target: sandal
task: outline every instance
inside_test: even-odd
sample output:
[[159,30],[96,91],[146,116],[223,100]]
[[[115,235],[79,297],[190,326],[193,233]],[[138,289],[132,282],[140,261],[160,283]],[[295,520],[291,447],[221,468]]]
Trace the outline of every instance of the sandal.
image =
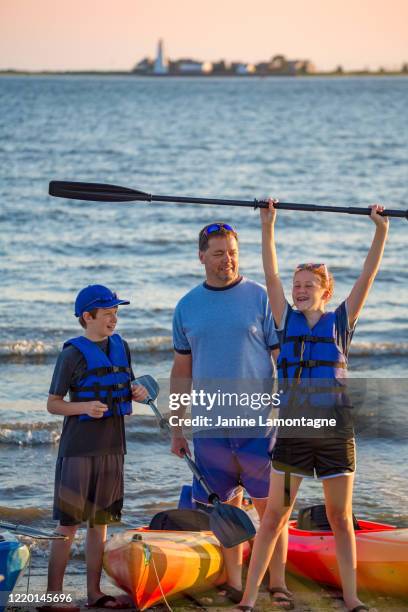
[[243,595],[243,591],[235,588],[225,583],[222,584],[217,586],[216,589],[219,592],[214,594],[214,591],[210,591],[206,593],[201,593],[199,598],[199,602],[207,606],[230,606],[231,603],[238,604],[242,599]]
[[[290,610],[295,609],[295,606],[292,593],[283,587],[270,587],[267,589],[270,595],[271,603],[276,605],[271,606],[275,609]],[[280,593],[286,596],[284,597],[281,595],[275,595],[275,593]]]

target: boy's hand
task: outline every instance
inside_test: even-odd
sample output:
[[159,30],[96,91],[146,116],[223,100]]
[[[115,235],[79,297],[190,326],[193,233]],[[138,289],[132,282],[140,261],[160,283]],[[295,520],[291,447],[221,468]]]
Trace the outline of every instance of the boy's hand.
[[92,401],[88,402],[84,402],[84,413],[88,414],[91,418],[102,418],[104,414],[108,409],[107,405],[99,401]]
[[171,448],[171,452],[175,454],[181,458],[185,455],[182,451],[183,448],[187,455],[191,456],[191,453],[187,439],[182,435],[173,435],[172,438]]
[[132,393],[132,400],[138,402],[143,402],[149,395],[148,391],[146,390],[144,386],[136,384],[131,385]]
[[274,225],[276,218],[276,209],[273,204],[279,203],[277,199],[269,198],[267,200],[268,204],[268,208],[260,208],[260,216],[262,225]]
[[379,204],[373,204],[374,205],[370,206],[371,209],[371,213],[370,217],[377,227],[383,227],[384,229],[388,229],[389,223],[389,218],[378,214],[379,212],[383,212],[385,208],[383,205]]

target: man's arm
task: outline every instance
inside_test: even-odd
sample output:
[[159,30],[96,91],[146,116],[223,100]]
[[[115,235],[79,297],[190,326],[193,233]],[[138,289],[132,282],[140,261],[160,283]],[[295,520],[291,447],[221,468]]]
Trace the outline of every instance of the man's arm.
[[[170,380],[170,394],[176,394],[179,396],[185,393],[190,394],[191,390],[192,368],[192,357],[191,353],[184,354],[174,351],[174,360]],[[172,437],[171,452],[180,457],[184,456],[180,449],[184,449],[190,456],[191,454],[188,443],[183,434],[182,426],[172,426]],[[185,406],[179,404],[178,408],[172,411],[171,416],[183,417],[185,413]]]

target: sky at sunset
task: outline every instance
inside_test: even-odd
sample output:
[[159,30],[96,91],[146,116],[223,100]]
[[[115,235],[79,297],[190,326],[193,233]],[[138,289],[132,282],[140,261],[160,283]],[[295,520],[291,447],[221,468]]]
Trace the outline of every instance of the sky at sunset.
[[340,64],[346,69],[387,67],[399,69],[403,62],[408,62],[408,0],[125,0],[0,0],[0,69],[55,70],[129,70],[144,56],[154,56],[159,36],[164,39],[166,55],[173,59],[184,57],[213,61],[218,60],[259,62],[283,53],[290,59],[311,59],[320,70],[330,70]]

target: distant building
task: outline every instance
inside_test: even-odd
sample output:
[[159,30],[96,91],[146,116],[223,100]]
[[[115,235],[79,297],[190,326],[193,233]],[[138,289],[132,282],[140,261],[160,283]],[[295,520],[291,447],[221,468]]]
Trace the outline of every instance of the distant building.
[[153,67],[154,61],[147,57],[137,63],[133,69],[133,72],[139,74],[145,74],[152,73],[153,71]]
[[288,60],[284,55],[280,54],[271,58],[270,62],[263,62],[256,65],[256,74],[264,76],[272,75],[281,76],[294,76],[304,74],[309,74],[315,72],[315,66],[308,60]]
[[310,74],[316,72],[314,64],[308,60],[292,60],[287,62],[288,68],[288,73],[293,76],[305,74]]
[[213,62],[212,67],[212,74],[219,75],[223,75],[232,74],[233,70],[233,69],[232,65],[225,62],[225,60],[221,60],[217,62]]
[[238,64],[233,64],[234,68],[234,73],[238,75],[250,75],[255,73],[256,69],[254,65],[253,64],[237,63]]
[[143,75],[160,76],[164,75],[179,76],[233,75],[242,76],[256,75],[261,76],[291,76],[311,74],[316,71],[314,64],[308,60],[288,60],[283,54],[275,55],[269,60],[254,65],[250,63],[240,62],[227,63],[224,59],[213,63],[205,61],[200,61],[189,58],[184,58],[176,60],[166,60],[164,53],[163,39],[159,39],[156,58],[153,60],[147,57],[137,63],[133,70],[134,73]]
[[212,72],[212,62],[202,62],[187,58],[188,59],[181,59],[176,62],[172,62],[172,71],[181,75],[203,75],[208,74]]
[[268,62],[261,62],[257,64],[256,63],[255,68],[256,74],[261,76],[265,76],[270,74],[270,63]]
[[158,47],[156,59],[155,58],[153,69],[153,74],[158,75],[163,75],[168,74],[169,70],[168,68],[168,64],[164,57],[163,46],[163,42],[161,38],[158,43]]
[[289,62],[288,61],[284,55],[275,55],[271,60],[268,67],[270,72],[272,72],[284,74],[288,74],[289,72],[289,65],[288,67]]

